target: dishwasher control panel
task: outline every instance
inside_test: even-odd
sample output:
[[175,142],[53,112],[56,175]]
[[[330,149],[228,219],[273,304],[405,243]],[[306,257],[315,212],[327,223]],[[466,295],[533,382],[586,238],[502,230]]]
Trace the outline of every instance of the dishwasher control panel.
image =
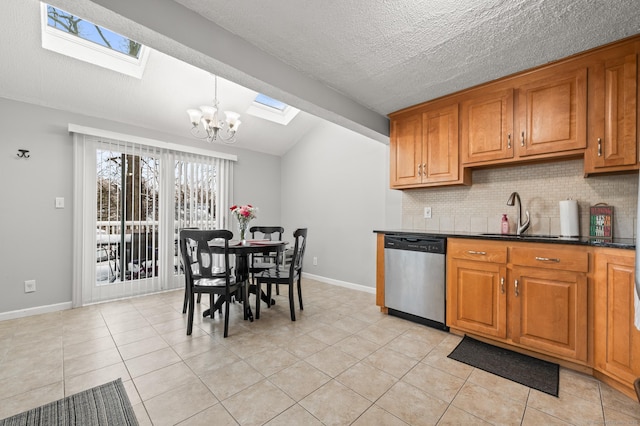
[[422,236],[402,235],[385,235],[385,249],[391,249],[415,251],[419,251],[431,253],[439,253],[444,254],[446,251],[446,238],[431,238]]

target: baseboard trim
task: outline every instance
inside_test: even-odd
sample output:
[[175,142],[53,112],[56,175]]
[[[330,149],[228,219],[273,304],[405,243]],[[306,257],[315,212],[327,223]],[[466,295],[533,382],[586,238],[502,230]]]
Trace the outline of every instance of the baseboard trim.
[[72,301],[57,304],[41,306],[30,308],[0,313],[0,321],[21,318],[36,315],[60,311],[67,310],[72,308]]
[[[72,301],[57,304],[41,306],[0,313],[0,321],[15,319],[36,315],[72,309]],[[303,272],[303,278],[311,279],[329,284],[369,293],[375,294],[376,290],[375,288],[352,283],[333,279]],[[161,292],[178,290],[176,289],[169,289]],[[136,297],[149,295],[147,294],[143,295],[137,295]],[[104,302],[96,302],[99,303],[105,303],[110,301],[106,301]],[[130,296],[125,299],[131,298]]]
[[338,280],[333,279],[321,276],[311,274],[304,272],[302,273],[303,278],[307,278],[333,285],[347,288],[365,292],[375,294],[376,290],[374,287],[370,287]]

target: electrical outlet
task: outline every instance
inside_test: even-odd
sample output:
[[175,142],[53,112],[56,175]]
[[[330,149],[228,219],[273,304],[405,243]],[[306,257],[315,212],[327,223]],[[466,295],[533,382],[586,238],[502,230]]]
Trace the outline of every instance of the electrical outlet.
[[313,265],[316,266],[317,266],[318,262],[317,264],[317,257],[313,257]]
[[425,207],[424,210],[424,218],[431,218],[432,216],[432,212],[431,207]]
[[25,293],[35,292],[36,290],[36,281],[34,280],[28,280],[24,282],[24,289]]

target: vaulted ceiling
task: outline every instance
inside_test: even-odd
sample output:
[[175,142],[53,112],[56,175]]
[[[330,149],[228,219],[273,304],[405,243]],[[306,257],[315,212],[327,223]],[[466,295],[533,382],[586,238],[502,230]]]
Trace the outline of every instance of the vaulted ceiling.
[[[3,0],[7,13],[1,30],[0,54],[9,60],[0,61],[0,96],[162,130],[169,134],[188,137],[187,108],[210,102],[213,94],[211,71],[234,83],[221,83],[218,94],[223,108],[235,110],[244,115],[237,145],[280,156],[324,118],[382,142],[387,141],[387,113],[639,33],[640,11],[637,0],[576,0],[569,2],[550,0],[493,0],[321,1],[299,0],[261,1],[185,0],[51,0],[51,4],[119,32],[155,49],[141,81],[42,50],[39,46],[39,2],[34,0]],[[286,102],[304,111],[287,128],[243,114],[258,91]]]

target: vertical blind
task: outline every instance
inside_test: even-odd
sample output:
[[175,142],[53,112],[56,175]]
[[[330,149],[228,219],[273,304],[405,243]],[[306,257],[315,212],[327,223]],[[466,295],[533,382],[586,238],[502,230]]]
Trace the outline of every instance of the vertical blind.
[[96,140],[96,262],[96,280],[100,283],[112,283],[116,281],[130,281],[157,276],[158,253],[160,181],[161,151],[153,147],[133,146],[116,141],[104,140]]
[[177,240],[179,229],[189,227],[204,229],[224,228],[226,224],[233,165],[232,160],[123,140],[88,134],[74,133],[74,265],[73,306],[181,287],[184,283],[180,266]]

